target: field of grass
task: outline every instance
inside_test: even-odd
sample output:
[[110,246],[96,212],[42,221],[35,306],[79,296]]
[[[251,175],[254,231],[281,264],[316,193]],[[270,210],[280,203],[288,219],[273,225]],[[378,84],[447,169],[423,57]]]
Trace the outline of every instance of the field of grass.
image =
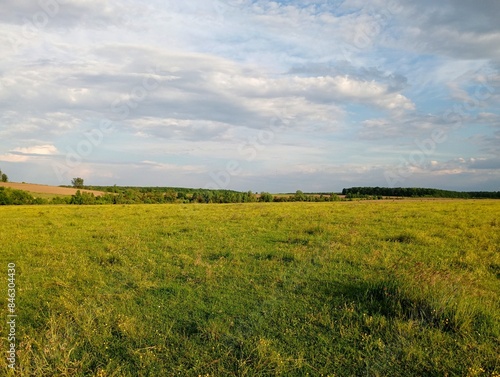
[[[3,356],[7,347],[7,263],[16,263],[17,307],[17,376],[423,376],[500,376],[500,200],[397,201],[314,203],[267,203],[216,205],[47,206],[0,208],[0,258],[5,288],[0,298],[2,337],[0,347]],[[4,355],[0,360],[1,376],[8,367]]]
[[69,195],[54,194],[48,193],[41,193],[29,192],[29,191],[27,192],[35,198],[40,198],[48,200],[50,200],[54,198],[71,198],[71,196]]

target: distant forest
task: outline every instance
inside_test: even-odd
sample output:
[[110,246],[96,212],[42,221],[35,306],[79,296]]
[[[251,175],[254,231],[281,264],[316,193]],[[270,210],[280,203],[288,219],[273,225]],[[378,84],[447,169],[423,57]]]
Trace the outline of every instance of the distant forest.
[[56,196],[50,199],[36,197],[27,192],[4,187],[0,187],[0,205],[67,204],[87,205],[98,204],[153,204],[176,203],[236,203],[259,202],[304,201],[336,201],[341,199],[336,193],[323,194],[314,194],[308,195],[298,191],[294,194],[273,195],[267,192],[256,193],[250,192],[241,192],[229,190],[218,190],[162,187],[130,187],[108,186],[84,186],[80,189],[101,191],[106,193],[100,196],[78,190],[75,195],[65,197],[61,196]]
[[444,198],[462,198],[466,199],[481,198],[500,199],[500,191],[492,192],[479,191],[475,192],[464,192],[452,191],[429,188],[396,188],[374,187],[354,187],[350,188],[344,188],[341,194],[351,198],[362,198],[367,196],[404,197],[421,197]]
[[500,192],[460,192],[426,188],[394,188],[372,187],[355,187],[343,189],[342,196],[335,193],[304,193],[299,190],[294,193],[282,194],[243,192],[228,190],[217,190],[167,187],[131,187],[109,186],[85,186],[84,189],[106,192],[101,196],[96,196],[91,193],[77,191],[75,195],[64,197],[59,196],[49,199],[36,197],[27,192],[0,186],[0,205],[68,204],[84,205],[103,204],[151,204],[174,203],[237,203],[260,202],[318,202],[354,200],[380,200],[388,198],[418,197],[423,198],[455,198],[472,199],[479,198],[500,199]]
[[241,192],[230,190],[219,190],[186,188],[166,187],[137,187],[109,186],[85,186],[84,189],[107,192],[107,194],[97,197],[92,194],[81,192],[71,197],[68,204],[150,204],[173,203],[237,203],[260,202],[306,201],[337,201],[341,199],[336,193],[312,194],[305,194],[299,190],[294,194],[282,194],[274,195],[268,192],[254,193],[251,191],[245,192]]

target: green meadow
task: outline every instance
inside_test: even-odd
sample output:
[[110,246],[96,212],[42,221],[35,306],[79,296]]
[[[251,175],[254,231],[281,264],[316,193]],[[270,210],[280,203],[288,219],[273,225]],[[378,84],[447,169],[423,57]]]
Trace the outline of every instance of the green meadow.
[[[283,203],[80,206],[9,206],[0,208],[0,257],[4,288],[0,288],[1,343],[0,376],[446,376],[500,376],[500,200],[385,200],[320,203]],[[16,371],[7,368],[7,264],[16,264]]]

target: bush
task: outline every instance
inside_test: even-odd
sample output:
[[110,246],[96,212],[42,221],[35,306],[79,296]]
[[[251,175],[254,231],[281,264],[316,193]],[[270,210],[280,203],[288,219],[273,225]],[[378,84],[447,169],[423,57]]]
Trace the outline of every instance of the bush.
[[17,190],[3,187],[0,187],[0,205],[21,205],[38,204],[37,200],[27,192],[21,190]]

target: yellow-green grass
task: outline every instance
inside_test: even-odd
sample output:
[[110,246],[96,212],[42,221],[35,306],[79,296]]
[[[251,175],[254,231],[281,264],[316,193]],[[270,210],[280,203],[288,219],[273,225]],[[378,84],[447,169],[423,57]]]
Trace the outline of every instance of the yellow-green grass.
[[56,198],[69,198],[72,196],[68,195],[55,194],[47,193],[41,193],[31,192],[29,191],[27,192],[35,198],[40,198],[44,199],[49,200]]
[[[0,207],[0,257],[5,288],[0,298],[2,339],[0,346],[3,355],[7,347],[7,263],[16,263],[17,363],[16,376],[420,376],[500,376],[500,201],[448,201],[402,201],[209,205],[58,206]],[[1,375],[7,370],[6,356],[0,359]]]

